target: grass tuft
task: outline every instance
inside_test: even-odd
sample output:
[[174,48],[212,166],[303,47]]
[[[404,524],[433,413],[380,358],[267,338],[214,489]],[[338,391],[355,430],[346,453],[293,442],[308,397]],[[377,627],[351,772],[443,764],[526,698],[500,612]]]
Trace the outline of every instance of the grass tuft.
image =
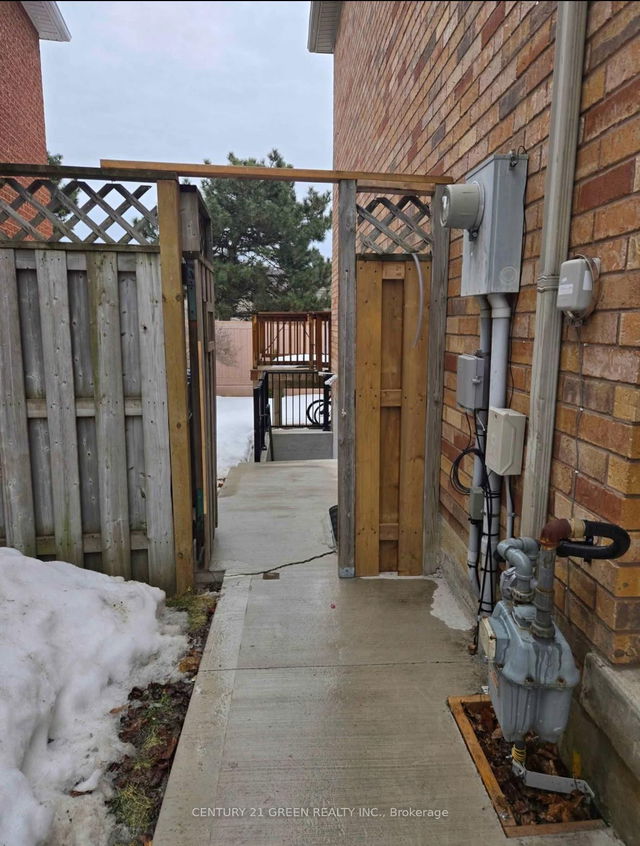
[[217,595],[210,593],[196,593],[189,589],[181,594],[167,599],[165,604],[169,607],[179,611],[186,612],[188,616],[188,629],[190,633],[195,632],[199,630],[206,625],[215,606]]

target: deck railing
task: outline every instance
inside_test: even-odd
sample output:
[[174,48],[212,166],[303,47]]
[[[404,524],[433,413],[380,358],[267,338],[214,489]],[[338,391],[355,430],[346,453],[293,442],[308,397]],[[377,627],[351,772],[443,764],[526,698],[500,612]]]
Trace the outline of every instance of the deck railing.
[[302,366],[320,371],[331,371],[331,314],[328,310],[319,312],[262,312],[253,316],[253,361],[254,369],[269,366]]

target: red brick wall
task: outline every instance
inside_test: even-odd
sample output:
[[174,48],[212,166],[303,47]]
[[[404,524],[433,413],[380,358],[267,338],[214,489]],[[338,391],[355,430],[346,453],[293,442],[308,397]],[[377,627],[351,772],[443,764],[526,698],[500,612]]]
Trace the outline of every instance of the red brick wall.
[[20,2],[1,2],[0,7],[0,106],[0,160],[14,162],[43,163],[47,161],[39,40],[37,33]]
[[[579,344],[574,329],[564,328],[549,514],[595,517],[620,523],[633,533],[633,547],[621,561],[559,566],[556,599],[560,618],[576,646],[594,645],[613,662],[640,662],[640,366],[640,76],[640,3],[590,2],[582,98],[582,112],[570,249],[602,258],[601,296],[595,313],[582,330]],[[510,405],[528,414],[532,352],[552,80],[556,2],[501,2],[345,2],[335,51],[334,164],[341,169],[444,173],[461,182],[468,170],[493,153],[525,147],[529,155],[523,268],[512,331]],[[441,516],[463,541],[467,535],[466,500],[452,489],[447,476],[451,461],[467,441],[467,425],[455,402],[456,354],[477,349],[477,306],[472,298],[460,298],[461,240],[454,232],[451,242],[442,449]],[[518,510],[521,504],[521,478],[514,485]]]

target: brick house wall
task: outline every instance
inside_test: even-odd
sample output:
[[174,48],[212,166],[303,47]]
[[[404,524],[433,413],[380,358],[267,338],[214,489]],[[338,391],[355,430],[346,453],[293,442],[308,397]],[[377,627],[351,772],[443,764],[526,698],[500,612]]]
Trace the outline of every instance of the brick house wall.
[[[579,657],[594,646],[613,663],[640,663],[640,197],[640,6],[635,2],[589,2],[578,158],[574,191],[570,251],[602,258],[601,292],[596,311],[577,335],[573,327],[563,329],[549,515],[560,517],[571,515],[620,523],[633,535],[632,547],[622,560],[571,564],[558,560],[556,592],[557,614]],[[344,2],[334,54],[334,166],[339,169],[447,174],[457,181],[488,155],[526,148],[529,158],[521,289],[514,309],[509,386],[510,406],[528,415],[532,355],[552,83],[556,2]],[[465,500],[449,484],[449,465],[468,440],[467,424],[455,402],[456,356],[478,346],[477,306],[473,298],[460,298],[462,238],[452,231],[450,256],[441,473],[441,510],[444,542],[453,550],[466,575],[464,551],[468,532]],[[522,502],[521,476],[514,485],[517,512]],[[334,278],[334,310],[338,303]]]
[[46,163],[47,158],[39,38],[37,31],[19,2],[1,2],[0,7],[0,98],[0,160],[12,162]]

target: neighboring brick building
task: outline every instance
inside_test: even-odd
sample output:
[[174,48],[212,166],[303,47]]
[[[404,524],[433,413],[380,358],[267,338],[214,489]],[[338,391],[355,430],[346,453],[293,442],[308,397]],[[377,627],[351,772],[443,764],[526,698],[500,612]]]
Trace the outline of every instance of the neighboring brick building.
[[[640,3],[589,1],[578,153],[573,202],[570,250],[602,258],[601,294],[596,311],[581,330],[582,350],[572,328],[563,329],[549,514],[558,517],[573,515],[622,524],[632,535],[632,547],[622,560],[572,564],[558,559],[556,595],[557,615],[581,662],[593,648],[614,664],[640,664],[640,199]],[[529,396],[552,85],[557,2],[356,2],[312,4],[310,49],[334,53],[334,165],[337,169],[445,174],[458,182],[487,156],[524,147],[529,156],[521,289],[515,306],[511,347],[511,407],[529,415]],[[462,237],[451,231],[440,497],[443,556],[456,564],[463,586],[468,525],[466,499],[452,489],[449,478],[451,462],[468,440],[467,425],[455,402],[456,354],[475,351],[478,344],[478,311],[474,298],[460,297]],[[520,478],[516,487],[516,512],[520,509],[522,491]]]
[[35,163],[47,163],[47,154],[39,40],[69,41],[71,37],[55,2],[1,2],[0,7],[0,107],[0,161]]

